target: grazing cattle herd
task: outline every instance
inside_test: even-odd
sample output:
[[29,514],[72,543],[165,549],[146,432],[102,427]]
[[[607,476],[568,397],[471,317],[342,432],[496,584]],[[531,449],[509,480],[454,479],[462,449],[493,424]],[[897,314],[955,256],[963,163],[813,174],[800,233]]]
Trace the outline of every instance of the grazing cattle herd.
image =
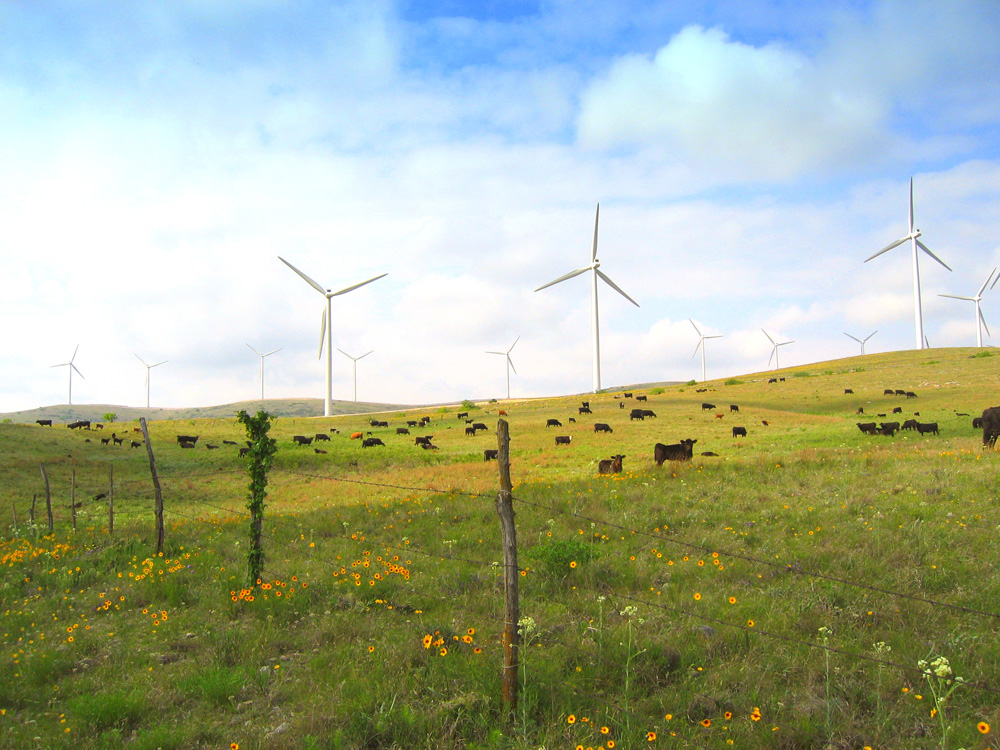
[[[593,422],[589,425],[576,426],[577,418],[564,414],[545,418],[544,427],[563,428],[566,421],[575,434],[559,434],[554,437],[555,446],[570,446],[576,437],[585,450],[600,443],[593,452],[615,446],[615,439],[597,436],[614,434],[616,429],[625,431],[640,429],[649,431],[651,427],[630,424],[658,417],[650,408],[630,408],[628,422],[624,422],[625,401],[648,402],[649,395],[624,392],[614,396],[617,406],[611,414],[603,410],[615,407],[615,402],[603,400],[583,401],[577,409],[577,415],[600,414],[606,418],[614,415],[615,419],[604,422]],[[371,430],[348,432],[340,440],[359,440],[363,449],[393,445],[392,436],[410,436],[411,429],[425,427],[432,421],[429,415],[416,419],[405,419],[405,426],[391,425],[388,418],[366,420]],[[938,421],[919,422],[920,413],[916,411],[902,421],[875,421],[854,423],[863,435],[887,438],[909,433],[924,438],[942,434]],[[700,419],[701,431],[710,431],[709,440],[720,441],[719,427],[709,428],[709,424],[733,414],[747,418],[757,417],[764,427],[771,422],[753,414],[753,404],[745,404],[742,412],[739,404],[728,404],[728,412],[719,411],[715,404],[706,401],[692,403],[693,414],[700,403],[700,412],[710,412],[702,417],[688,416],[689,421]],[[457,412],[451,419],[442,408],[439,428],[445,440],[442,444],[449,448],[448,435],[463,435],[474,439],[480,432],[493,433],[486,423],[470,420],[468,411]],[[658,468],[666,462],[692,461],[697,438],[686,437],[674,443],[654,443],[652,451],[653,461]],[[971,421],[971,428],[982,431],[982,445],[993,449],[1000,434],[1000,406],[987,408]],[[298,448],[322,442],[332,445],[331,434],[340,434],[338,428],[329,428],[329,432],[318,432],[311,435],[294,435],[285,439]],[[615,453],[605,458],[593,457],[599,475],[622,474],[624,454]],[[886,412],[903,417],[904,407],[890,404],[880,405],[873,393],[865,403],[874,417],[886,418]],[[737,450],[754,444],[745,425],[735,425],[731,427],[732,448]],[[177,434],[176,443],[181,449],[194,450],[199,444],[199,435]],[[413,437],[413,446],[426,451],[438,451],[431,434]],[[888,388],[882,392],[883,397],[917,399],[916,392],[904,389]],[[103,428],[102,424],[92,425],[89,420],[76,420],[66,424],[67,429],[88,431]],[[249,454],[250,442],[222,439],[222,445],[237,448],[240,457]],[[127,441],[115,433],[99,442],[106,446],[121,446]],[[498,460],[500,452],[494,448],[483,448],[483,462]],[[844,404],[847,415],[852,409],[860,416],[866,407]],[[37,426],[53,427],[53,419],[37,419]],[[506,409],[490,410],[487,406],[486,413],[506,417]],[[706,450],[698,455],[705,457],[718,457],[717,452]],[[329,450],[313,447],[314,455],[327,455]],[[217,450],[219,445],[202,442],[206,450]],[[144,442],[127,440],[132,448],[141,447]],[[844,395],[855,397],[853,388],[843,388]],[[946,418],[947,435],[955,428]],[[970,415],[953,409],[955,417]],[[673,414],[668,406],[660,413]],[[707,392],[708,388],[698,388],[698,393]],[[346,447],[348,442],[339,442],[338,446]],[[784,377],[767,381],[782,382]],[[575,450],[565,455],[575,455]]]

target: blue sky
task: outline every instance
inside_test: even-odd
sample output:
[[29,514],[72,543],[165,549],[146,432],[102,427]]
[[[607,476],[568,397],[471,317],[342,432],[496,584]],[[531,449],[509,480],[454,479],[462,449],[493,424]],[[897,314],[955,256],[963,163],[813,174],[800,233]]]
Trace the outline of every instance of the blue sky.
[[[170,362],[153,372],[152,405],[206,405],[259,395],[258,360],[245,346],[283,350],[266,361],[268,397],[322,396],[324,368],[316,356],[323,299],[277,260],[279,254],[328,287],[339,288],[387,271],[389,277],[334,301],[334,345],[354,355],[376,350],[358,365],[359,399],[412,403],[503,395],[503,360],[484,354],[515,341],[512,396],[585,392],[591,385],[589,285],[583,276],[537,293],[533,289],[589,261],[595,205],[601,202],[601,268],[640,304],[638,310],[605,286],[600,291],[603,385],[700,377],[691,317],[704,332],[725,336],[709,342],[708,376],[721,377],[766,369],[770,347],[760,328],[794,344],[782,349],[783,366],[856,354],[860,348],[843,333],[872,337],[868,353],[914,346],[912,283],[908,250],[903,246],[865,265],[864,259],[906,232],[908,185],[913,176],[916,224],[924,241],[954,272],[921,257],[925,333],[933,347],[974,344],[973,305],[937,294],[973,295],[1000,259],[1000,7],[994,2],[451,2],[171,2],[0,2],[0,272],[6,281],[0,311],[7,335],[0,367],[0,412],[66,402],[65,362],[79,343],[74,402],[144,404],[144,369],[135,358]],[[351,361],[337,354],[333,397],[351,398]],[[982,302],[986,320],[1000,337],[1000,306],[994,289]]]

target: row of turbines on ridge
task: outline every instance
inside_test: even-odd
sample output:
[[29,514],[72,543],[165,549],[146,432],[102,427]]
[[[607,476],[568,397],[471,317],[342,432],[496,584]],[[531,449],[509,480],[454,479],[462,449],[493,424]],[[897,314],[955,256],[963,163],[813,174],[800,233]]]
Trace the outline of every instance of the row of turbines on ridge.
[[[597,254],[600,204],[597,205],[590,263],[584,267],[573,270],[537,288],[537,292],[588,272],[591,274],[593,389],[595,393],[601,390],[598,297],[598,279],[603,281],[631,303],[638,307],[639,303],[634,300],[601,270]],[[920,349],[930,347],[923,329],[919,268],[919,249],[948,270],[953,270],[918,239],[923,235],[914,226],[913,193],[913,178],[910,182],[908,221],[908,233],[866,259],[865,263],[909,241],[911,246],[913,277],[916,348]],[[320,358],[326,350],[326,384],[323,415],[330,416],[332,407],[332,299],[350,292],[385,277],[385,273],[334,292],[324,287],[279,255],[279,260],[325,297],[326,303],[322,314],[319,352]],[[944,294],[938,296],[975,302],[977,348],[983,346],[982,332],[984,328],[989,333],[980,303],[988,285],[992,289],[1000,280],[1000,275],[995,267],[974,297]],[[702,381],[706,380],[706,339],[722,338],[722,335],[704,335],[694,322],[689,319],[699,338],[693,357],[701,350]],[[761,328],[772,346],[768,365],[779,369],[779,348],[796,342],[792,341],[779,342]],[[507,397],[510,398],[510,371],[514,369],[510,354],[520,337],[505,352],[491,351],[485,353],[505,356],[507,383]],[[276,349],[263,353],[246,344],[260,359],[261,400],[264,400],[264,359],[282,349]],[[72,404],[72,376],[74,371],[82,377],[74,362],[79,345],[69,361],[52,367],[69,367],[69,403]],[[357,401],[357,362],[373,352],[354,357],[337,348],[340,353],[353,361],[354,400]],[[146,368],[147,407],[149,407],[149,382],[151,369],[167,362],[163,361],[151,365],[135,355]],[[861,354],[865,355],[865,344],[875,335],[876,331],[862,340],[845,332],[846,336],[861,344]]]

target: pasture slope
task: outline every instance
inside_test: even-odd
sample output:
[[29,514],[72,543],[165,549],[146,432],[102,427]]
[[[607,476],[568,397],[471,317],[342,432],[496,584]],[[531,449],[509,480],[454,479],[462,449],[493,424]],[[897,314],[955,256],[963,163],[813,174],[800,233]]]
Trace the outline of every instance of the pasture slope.
[[[998,531],[997,452],[984,451],[971,419],[999,401],[1000,360],[991,350],[939,349],[857,357],[703,384],[630,389],[644,404],[618,390],[591,395],[312,418],[278,417],[270,430],[279,445],[267,490],[264,580],[245,581],[247,472],[237,452],[244,438],[234,418],[158,420],[149,424],[168,519],[165,554],[153,557],[152,489],[146,454],[130,421],[87,432],[26,424],[0,424],[0,669],[0,748],[192,748],[753,748],[997,748],[1000,723]],[[501,408],[510,424],[521,594],[520,702],[509,716],[500,696],[502,602],[496,463],[484,459]],[[936,421],[940,434],[862,435],[856,422]],[[653,445],[696,438],[693,460],[654,465]],[[623,473],[598,476],[598,462],[623,453]],[[51,487],[54,533],[48,534],[41,463]],[[386,445],[367,449],[349,435],[370,432]],[[113,471],[115,529],[109,534],[107,497]],[[458,411],[490,427],[471,436]],[[177,435],[198,436],[194,449],[179,447]],[[632,408],[650,409],[657,416],[630,420]],[[434,450],[414,445],[417,436],[431,436]]]

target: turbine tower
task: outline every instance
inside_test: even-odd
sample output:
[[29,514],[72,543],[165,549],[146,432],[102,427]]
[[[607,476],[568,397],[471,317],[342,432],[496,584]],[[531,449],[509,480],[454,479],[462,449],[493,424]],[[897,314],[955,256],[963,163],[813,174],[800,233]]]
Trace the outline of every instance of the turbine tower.
[[865,354],[865,345],[867,341],[875,335],[878,331],[876,330],[871,334],[863,340],[845,332],[844,331],[844,335],[847,336],[857,342],[861,345],[861,355],[864,356]]
[[279,256],[281,261],[315,289],[326,297],[326,306],[322,316],[319,357],[323,355],[324,339],[326,344],[326,389],[324,407],[324,416],[331,416],[332,390],[332,306],[331,301],[333,297],[345,294],[386,276],[387,272],[335,292],[323,287],[307,275]]
[[592,304],[592,333],[593,355],[593,392],[598,393],[601,388],[598,299],[598,277],[621,295],[638,307],[638,303],[617,286],[606,274],[599,270],[600,264],[597,255],[599,212],[599,202],[595,218],[595,225],[590,264],[584,267],[570,272],[534,290],[536,292],[587,272],[591,270]]
[[706,381],[706,372],[705,347],[704,343],[706,339],[719,338],[724,337],[721,335],[715,335],[709,336],[703,335],[696,325],[694,324],[693,320],[689,318],[689,320],[699,336],[699,341],[693,353],[692,358],[697,355],[699,348],[701,349],[702,357],[701,356],[702,372],[702,382]]
[[152,365],[145,362],[142,358],[135,354],[136,358],[146,367],[146,377],[147,405],[146,405],[148,409],[150,406],[150,370],[167,362],[168,361],[162,361]]
[[510,357],[510,353],[519,339],[519,335],[510,348],[505,352],[488,351],[485,353],[500,355],[506,357],[506,370],[507,392],[507,399],[510,399],[510,371],[513,369],[516,375],[516,370],[513,366],[512,361]]
[[780,369],[778,358],[778,353],[779,347],[790,344],[795,343],[795,340],[778,343],[763,329],[761,329],[764,334],[773,345],[772,352],[768,362],[769,367],[773,359],[775,366],[775,370]]
[[354,392],[354,401],[357,402],[357,361],[371,354],[375,350],[372,350],[358,357],[353,357],[342,350],[338,348],[339,353],[340,352],[353,361],[353,370]]
[[[939,294],[938,296],[974,302],[976,315],[976,346],[980,348],[983,346],[982,333],[983,328],[986,328],[987,335],[991,335],[986,324],[985,319],[981,311],[981,302],[983,293],[997,271],[995,267],[974,297],[961,296],[944,294]],[[996,280],[994,280],[994,285],[996,284]]]
[[72,406],[72,379],[73,371],[76,371],[78,375],[82,378],[84,377],[75,365],[74,361],[80,345],[78,344],[71,358],[68,362],[50,366],[53,367],[67,366],[69,369],[69,379],[68,400],[68,404]]
[[273,354],[281,350],[281,347],[263,354],[258,351],[248,343],[245,342],[248,347],[260,358],[260,369],[261,391],[261,400],[264,401],[264,358]]
[[878,252],[868,258],[864,262],[869,261],[909,240],[911,244],[914,294],[914,307],[916,334],[916,348],[921,349],[925,347],[926,341],[923,330],[918,255],[918,248],[922,250],[948,270],[953,270],[931,252],[919,239],[921,235],[920,229],[914,229],[913,192],[913,180],[911,176],[910,184],[908,223],[909,234],[888,245]]

